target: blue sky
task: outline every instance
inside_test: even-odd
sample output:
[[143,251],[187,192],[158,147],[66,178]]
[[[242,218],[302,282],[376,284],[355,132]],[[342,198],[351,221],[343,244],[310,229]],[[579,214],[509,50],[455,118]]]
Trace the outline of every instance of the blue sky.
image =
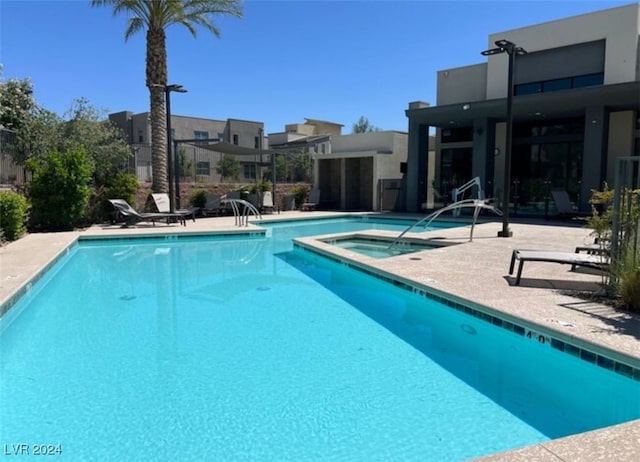
[[[184,27],[172,26],[167,31],[169,83],[182,84],[189,93],[171,95],[172,114],[218,119],[233,118],[265,122],[265,133],[281,132],[287,123],[302,123],[305,117],[344,123],[343,133],[350,133],[352,125],[363,114],[375,127],[407,131],[407,119],[404,112],[410,101],[436,102],[436,71],[486,61],[479,53],[488,47],[489,34],[632,3],[628,1],[553,0],[539,1],[446,1],[424,0],[409,1],[343,0],[250,0],[244,2],[244,18],[219,17],[216,22],[223,34],[220,40],[202,29],[195,40]],[[105,113],[129,110],[135,113],[149,111],[149,99],[145,81],[145,33],[139,34],[124,42],[125,16],[114,17],[109,8],[91,8],[89,0],[0,0],[0,62],[3,66],[1,79],[30,77],[34,85],[36,103],[63,116],[76,98],[84,97]]]

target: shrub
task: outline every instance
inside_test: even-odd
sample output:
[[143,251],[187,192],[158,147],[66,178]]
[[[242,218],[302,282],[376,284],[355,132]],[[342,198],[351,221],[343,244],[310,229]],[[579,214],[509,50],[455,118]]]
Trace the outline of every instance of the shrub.
[[32,207],[31,212],[31,223],[34,228],[44,230],[69,230],[83,223],[87,215],[87,207],[91,191],[90,185],[92,170],[92,165],[85,150],[80,147],[66,152],[51,152],[40,157],[32,158],[27,161],[27,168],[33,172],[32,180],[28,183],[27,188]]
[[291,194],[293,194],[295,198],[296,207],[300,208],[299,207],[306,202],[308,197],[309,191],[307,187],[302,185],[295,185],[291,190]]
[[28,215],[29,205],[25,197],[20,194],[10,191],[0,193],[0,240],[5,240],[12,241],[20,238],[26,231],[26,226]]
[[207,190],[203,189],[196,189],[192,191],[192,192],[189,198],[189,202],[191,206],[200,208],[204,208],[206,204],[207,200]]
[[125,173],[119,173],[110,180],[106,186],[106,193],[107,199],[123,199],[130,204],[134,204],[137,192],[139,187],[139,183],[136,175]]
[[619,282],[619,288],[621,300],[624,306],[631,311],[640,312],[640,267],[626,272],[621,275]]

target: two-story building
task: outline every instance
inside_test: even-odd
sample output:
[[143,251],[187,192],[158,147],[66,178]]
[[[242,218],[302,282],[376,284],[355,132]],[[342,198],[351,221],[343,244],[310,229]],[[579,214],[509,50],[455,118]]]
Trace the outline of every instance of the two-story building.
[[[268,141],[264,135],[264,126],[263,122],[234,119],[220,120],[177,115],[171,114],[171,139],[174,140],[180,157],[182,175],[199,182],[220,182],[225,180],[219,171],[218,164],[224,155],[198,146],[219,142],[225,142],[242,147],[253,149],[260,149],[268,147]],[[151,180],[151,128],[148,112],[134,114],[128,111],[109,114],[109,119],[124,132],[127,140],[133,148],[135,156],[136,174],[141,181]],[[268,161],[258,156],[240,156],[236,159],[240,162],[241,169],[238,180],[248,182],[260,179],[268,167]]]
[[[507,40],[527,53],[513,53],[512,88],[508,88],[510,54],[506,53],[489,54],[487,62],[437,72],[437,104],[433,106],[418,101],[410,103],[406,113],[409,123],[406,207],[407,211],[418,211],[437,197],[447,197],[452,189],[476,176],[480,178],[487,196],[501,199],[505,180],[505,156],[510,155],[509,202],[514,209],[540,214],[550,190],[566,190],[580,210],[588,211],[591,191],[601,189],[605,182],[612,184],[616,159],[621,156],[639,155],[640,137],[640,3],[624,6],[489,35],[487,43],[478,45],[478,56],[483,50],[496,48],[496,42]],[[506,153],[508,91],[512,92],[512,150]],[[429,132],[436,132],[435,165],[429,166],[428,146]]]

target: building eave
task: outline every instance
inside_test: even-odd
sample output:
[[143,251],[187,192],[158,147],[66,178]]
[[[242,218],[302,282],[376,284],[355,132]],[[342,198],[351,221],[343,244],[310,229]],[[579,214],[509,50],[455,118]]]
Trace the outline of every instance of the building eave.
[[[521,122],[537,120],[581,117],[587,107],[605,107],[612,111],[640,110],[640,81],[624,83],[590,87],[578,88],[570,90],[527,95],[513,96],[513,114],[515,122]],[[472,126],[475,119],[489,118],[504,122],[506,114],[506,98],[489,100],[461,103],[405,110],[407,117],[412,121],[435,127],[443,128],[455,126]]]

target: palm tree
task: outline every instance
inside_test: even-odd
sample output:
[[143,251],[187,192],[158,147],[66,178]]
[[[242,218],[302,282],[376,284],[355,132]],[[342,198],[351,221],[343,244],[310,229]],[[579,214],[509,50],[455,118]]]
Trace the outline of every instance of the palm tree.
[[242,17],[242,0],[91,0],[91,6],[112,6],[114,16],[123,13],[128,14],[129,18],[125,34],[125,41],[138,32],[146,28],[146,85],[149,89],[150,97],[150,115],[152,150],[152,161],[153,175],[152,190],[156,192],[167,192],[168,187],[167,168],[167,144],[170,134],[166,133],[165,92],[167,85],[167,61],[165,28],[176,23],[185,26],[195,38],[197,34],[197,26],[201,26],[213,33],[218,38],[221,32],[213,22],[213,16],[221,14],[227,14],[237,17]]

